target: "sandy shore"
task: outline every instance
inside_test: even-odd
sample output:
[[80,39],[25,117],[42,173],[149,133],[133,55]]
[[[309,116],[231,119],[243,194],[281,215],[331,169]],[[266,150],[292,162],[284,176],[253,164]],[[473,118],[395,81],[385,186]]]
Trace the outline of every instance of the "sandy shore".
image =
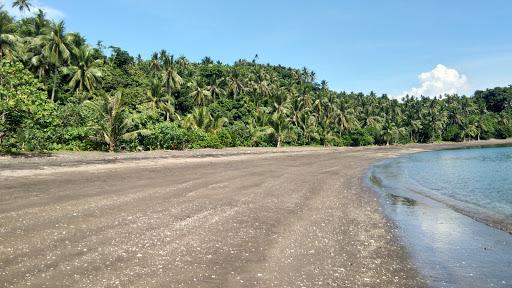
[[424,283],[394,235],[394,226],[384,215],[376,197],[363,183],[368,166],[379,160],[401,154],[441,148],[483,144],[482,143],[423,145],[359,148],[300,148],[266,149],[242,148],[218,150],[172,151],[115,154],[97,153],[60,153],[43,157],[0,157],[0,287],[422,287]]

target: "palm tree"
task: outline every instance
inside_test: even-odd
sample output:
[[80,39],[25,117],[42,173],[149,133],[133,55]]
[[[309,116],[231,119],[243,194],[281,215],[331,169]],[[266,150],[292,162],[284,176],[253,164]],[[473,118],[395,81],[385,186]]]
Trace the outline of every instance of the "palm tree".
[[150,66],[151,72],[155,75],[159,73],[161,69],[161,65],[160,58],[158,52],[153,52],[152,57],[151,55]]
[[172,112],[173,115],[175,113],[174,108],[174,98],[166,94],[164,90],[164,83],[162,78],[157,75],[151,79],[149,84],[149,89],[147,92],[147,94],[150,106],[154,109],[158,109],[164,112],[164,117],[167,122],[170,118]]
[[106,96],[99,102],[85,102],[90,103],[93,109],[97,114],[99,121],[98,125],[95,129],[97,135],[95,139],[106,144],[107,150],[112,153],[117,147],[120,140],[128,140],[133,139],[139,135],[139,134],[146,135],[151,132],[147,130],[140,130],[128,132],[132,125],[132,123],[125,111],[125,107],[121,91],[118,91],[112,95]]
[[409,129],[410,131],[410,141],[416,141],[417,139],[415,136],[422,128],[421,120],[412,120],[410,123]]
[[308,81],[310,77],[310,73],[308,69],[305,67],[303,67],[300,75],[301,85],[305,82],[307,82]]
[[30,60],[29,67],[33,73],[37,75],[39,79],[39,80],[43,80],[49,74],[52,69],[52,64],[48,57],[42,53],[38,53],[40,54],[33,56]]
[[284,92],[280,92],[275,95],[273,99],[274,113],[277,114],[284,114],[288,112],[288,99],[289,99],[288,95]]
[[425,116],[421,118],[423,118],[423,123],[421,124],[425,129],[424,133],[425,141],[433,142],[440,137],[447,121],[447,114],[445,110],[441,105],[441,100],[436,98],[430,99],[424,97],[419,101],[422,101],[425,108]]
[[316,129],[316,118],[305,111],[303,111],[299,113],[298,118],[298,125],[300,128],[302,132],[303,136],[303,145],[310,143],[312,137],[313,137],[317,136]]
[[477,140],[480,141],[481,135],[484,132],[489,128],[486,123],[485,118],[488,114],[485,103],[481,101],[480,101],[475,105],[477,105],[477,109],[475,109],[476,111],[477,112],[475,125],[476,125],[478,131],[477,136]]
[[159,103],[159,109],[163,111],[165,114],[165,121],[175,120],[179,121],[181,119],[180,115],[176,112],[174,98],[168,96],[161,99],[163,100]]
[[209,100],[211,96],[210,92],[205,88],[201,86],[195,81],[197,80],[193,80],[190,84],[189,82],[189,86],[191,89],[191,93],[190,91],[189,96],[193,98],[195,103],[198,105],[200,105],[204,106]]
[[172,96],[172,92],[176,89],[180,89],[180,88],[183,83],[183,79],[179,74],[174,60],[174,56],[170,56],[166,53],[161,53],[163,59],[162,62],[163,72],[162,70],[164,83],[168,94],[168,96]]
[[470,121],[464,125],[463,135],[464,141],[469,141],[480,133],[479,132],[477,125],[476,125]]
[[190,64],[190,62],[185,56],[181,56],[177,58],[175,62],[176,62],[176,64],[180,70],[179,71],[183,72],[183,70],[186,70]]
[[339,131],[341,137],[341,132],[345,132],[355,127],[359,127],[359,123],[355,116],[355,113],[353,109],[348,107],[350,106],[346,102],[340,98],[336,101],[337,105],[335,113],[336,121]]
[[15,53],[16,47],[16,42],[17,38],[14,33],[16,28],[12,18],[8,15],[6,11],[0,10],[0,60],[4,59],[4,57],[13,58]]
[[72,42],[76,34],[70,33],[65,34],[65,30],[64,21],[58,22],[51,22],[45,34],[40,36],[36,40],[38,44],[42,46],[42,52],[49,60],[52,64],[53,68],[53,85],[51,95],[51,100],[54,101],[57,83],[58,71],[63,64],[68,64],[71,58],[71,52],[73,48]]
[[207,131],[215,133],[219,132],[224,126],[227,122],[228,124],[228,119],[224,117],[223,117],[219,114],[217,114],[214,118],[213,116],[213,121],[212,121],[210,126],[208,127]]
[[26,11],[30,11],[30,10],[32,6],[31,0],[16,0],[12,3],[12,7],[15,8],[17,7],[18,8],[20,12],[24,13]]
[[289,101],[290,114],[291,122],[296,126],[298,126],[298,119],[300,115],[300,114],[304,109],[302,100],[298,97],[293,97],[292,96],[291,101]]
[[320,84],[321,85],[321,89],[324,90],[328,90],[328,82],[326,80],[322,80]]
[[226,92],[222,87],[223,79],[218,79],[214,81],[213,82],[213,83],[206,88],[209,92],[213,101],[214,101],[221,96],[225,95],[226,93]]
[[336,137],[333,133],[333,129],[331,129],[332,126],[330,118],[324,117],[318,120],[318,125],[317,129],[318,137],[320,141],[320,144],[324,146],[329,146]]
[[163,89],[163,83],[161,78],[159,77],[153,77],[150,81],[149,86],[149,90],[147,91],[147,95],[149,100],[150,106],[154,109],[156,109],[159,104],[161,100],[165,95]]
[[254,94],[254,102],[255,102],[257,106],[259,106],[261,98],[263,98],[271,95],[271,87],[270,83],[266,80],[267,76],[267,75],[262,68],[257,75],[256,80],[252,82],[253,89],[255,93]]
[[184,118],[183,123],[184,126],[188,128],[199,128],[205,130],[206,130],[213,120],[213,118],[210,113],[206,107],[202,107],[198,108],[194,108],[192,112]]
[[183,124],[185,127],[192,128],[196,128],[202,129],[209,132],[215,133],[219,131],[228,121],[225,117],[218,115],[215,117],[212,116],[207,107],[200,107],[193,110],[191,114],[187,115],[184,119]]
[[257,122],[258,122],[255,118],[251,118],[246,126],[248,131],[248,133],[250,136],[250,145],[252,146],[256,146],[258,140],[263,136],[271,134],[274,130],[269,126],[265,125],[263,126],[258,124]]
[[208,56],[206,56],[201,60],[201,64],[206,65],[210,65],[214,64],[214,62],[212,58]]
[[402,124],[408,130],[409,138],[409,142],[415,142],[419,139],[417,136],[423,127],[422,126],[422,117],[424,113],[424,109],[419,101],[413,96],[406,95],[402,100],[403,104],[403,108],[404,112],[403,111],[404,120]]
[[309,109],[313,106],[315,101],[314,101],[313,97],[309,91],[304,91],[299,97],[305,108]]
[[75,57],[76,64],[63,69],[65,75],[73,75],[69,83],[69,87],[78,94],[80,94],[84,91],[84,87],[89,93],[93,92],[96,87],[98,82],[102,75],[100,68],[103,63],[103,59],[95,59],[93,49],[85,45],[78,48],[73,48],[73,53]]
[[315,82],[316,78],[316,72],[312,71],[310,71],[309,77],[309,81],[311,82]]
[[235,73],[227,78],[227,89],[229,94],[230,92],[233,96],[233,99],[237,98],[237,96],[241,93],[245,91],[245,87],[243,83],[239,74]]
[[381,131],[381,134],[388,147],[390,144],[391,140],[395,139],[395,138],[398,133],[398,128],[395,126],[396,125],[387,119],[384,124]]
[[30,28],[30,32],[32,37],[36,37],[44,34],[44,30],[49,26],[50,22],[46,17],[46,13],[41,9],[38,9],[38,11],[35,16],[35,17],[31,19],[30,24],[31,24]]
[[284,139],[288,133],[289,127],[289,123],[288,119],[283,115],[285,114],[274,114],[271,119],[270,124],[269,122],[271,129],[272,127],[271,134],[273,134],[276,141],[276,147],[280,148]]

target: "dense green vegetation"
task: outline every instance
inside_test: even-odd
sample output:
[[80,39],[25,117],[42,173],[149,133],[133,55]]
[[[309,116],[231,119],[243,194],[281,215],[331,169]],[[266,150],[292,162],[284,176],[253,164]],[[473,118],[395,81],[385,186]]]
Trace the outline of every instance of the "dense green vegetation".
[[[43,11],[37,11],[33,17],[17,20],[0,9],[0,149],[5,152],[52,150],[136,150],[247,146],[316,145],[351,146],[416,142],[461,141],[472,139],[503,138],[512,136],[512,87],[498,88],[476,92],[474,97],[447,95],[439,98],[409,97],[399,100],[391,99],[384,95],[338,92],[330,90],[326,81],[316,82],[315,73],[305,68],[300,70],[280,66],[256,63],[257,57],[250,61],[240,60],[229,66],[206,57],[199,63],[194,63],[183,57],[175,57],[164,50],[154,53],[149,60],[132,56],[120,47],[107,47],[100,42],[94,47],[88,45],[82,34],[66,32],[64,23],[47,20]],[[30,1],[19,0],[14,3],[21,10],[30,10]]]

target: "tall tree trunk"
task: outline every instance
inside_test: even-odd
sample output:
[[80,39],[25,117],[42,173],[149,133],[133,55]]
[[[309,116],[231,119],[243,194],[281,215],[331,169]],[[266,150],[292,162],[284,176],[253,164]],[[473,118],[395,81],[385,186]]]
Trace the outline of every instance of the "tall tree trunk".
[[[2,112],[1,119],[3,123],[5,121],[5,117],[6,111],[1,111]],[[0,76],[0,86],[4,85],[3,84],[3,78],[1,74]],[[0,58],[1,60],[2,53],[1,48],[0,51]],[[8,101],[8,95],[6,95],[6,101]],[[1,142],[1,137],[0,139],[0,144]],[[0,100],[2,100],[1,98]]]
[[51,96],[51,101],[54,102],[55,96],[57,77],[57,67],[54,71],[53,80],[53,84]]
[[112,141],[111,140],[108,144],[108,152],[114,152],[115,148],[115,143]]

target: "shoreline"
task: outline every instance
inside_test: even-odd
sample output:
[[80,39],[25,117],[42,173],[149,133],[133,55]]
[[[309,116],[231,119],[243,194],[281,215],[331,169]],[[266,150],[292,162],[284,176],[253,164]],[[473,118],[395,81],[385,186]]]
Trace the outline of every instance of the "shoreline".
[[[220,159],[239,159],[243,157],[266,156],[278,156],[286,154],[298,154],[336,152],[362,152],[366,151],[389,152],[395,153],[394,157],[407,154],[445,149],[453,149],[473,147],[512,144],[512,138],[507,139],[495,139],[467,142],[453,142],[412,144],[383,146],[337,147],[322,147],[298,146],[277,148],[273,147],[237,147],[217,149],[164,150],[113,153],[98,151],[63,151],[43,153],[31,153],[16,155],[0,155],[0,171],[24,171],[29,176],[32,172],[48,170],[47,173],[61,172],[99,167],[121,165],[131,162],[142,164],[162,162],[175,163],[193,162]],[[11,174],[5,175],[0,174],[0,176],[17,176]]]
[[374,191],[364,185],[364,176],[370,166],[383,159],[428,150],[509,143],[504,140],[476,143],[432,144],[380,147],[334,148],[235,148],[227,150],[160,151],[140,154],[62,153],[44,158],[0,157],[0,181],[5,184],[0,190],[0,238],[3,244],[0,250],[0,262],[3,268],[1,285],[25,286],[31,285],[99,287],[103,286],[252,287],[327,287],[337,285],[375,287],[421,287],[425,285],[403,245],[396,241],[396,226],[384,213]]
[[368,185],[379,195],[387,216],[397,225],[397,235],[410,254],[411,258],[431,287],[508,287],[512,281],[508,267],[512,266],[512,239],[506,222],[493,225],[489,219],[475,217],[475,212],[465,211],[454,204],[402,185],[394,185],[389,182],[395,176],[385,163],[394,161],[394,159],[386,159],[372,165],[368,172],[366,179]]
[[[446,196],[438,195],[433,196],[421,191],[407,189],[412,193],[430,201],[434,201],[434,202],[451,209],[456,212],[468,217],[478,222],[485,224],[494,229],[497,229],[512,235],[512,222],[503,215],[498,215],[488,212],[482,208],[468,203],[464,203],[450,198]],[[381,184],[374,182],[373,177],[378,178],[378,181],[382,181],[377,175],[373,175],[372,172],[373,166],[382,164],[388,161],[394,161],[391,159],[385,159],[381,161],[370,165],[366,179],[369,186],[378,193],[385,193],[377,190],[382,190]],[[507,143],[480,145],[474,148],[485,147],[491,147],[512,144],[508,142]],[[446,149],[460,149],[471,148],[474,146],[466,146],[462,147],[451,147]],[[444,150],[442,149],[425,150],[424,152],[439,150]],[[399,157],[406,157],[410,154],[400,155]]]

